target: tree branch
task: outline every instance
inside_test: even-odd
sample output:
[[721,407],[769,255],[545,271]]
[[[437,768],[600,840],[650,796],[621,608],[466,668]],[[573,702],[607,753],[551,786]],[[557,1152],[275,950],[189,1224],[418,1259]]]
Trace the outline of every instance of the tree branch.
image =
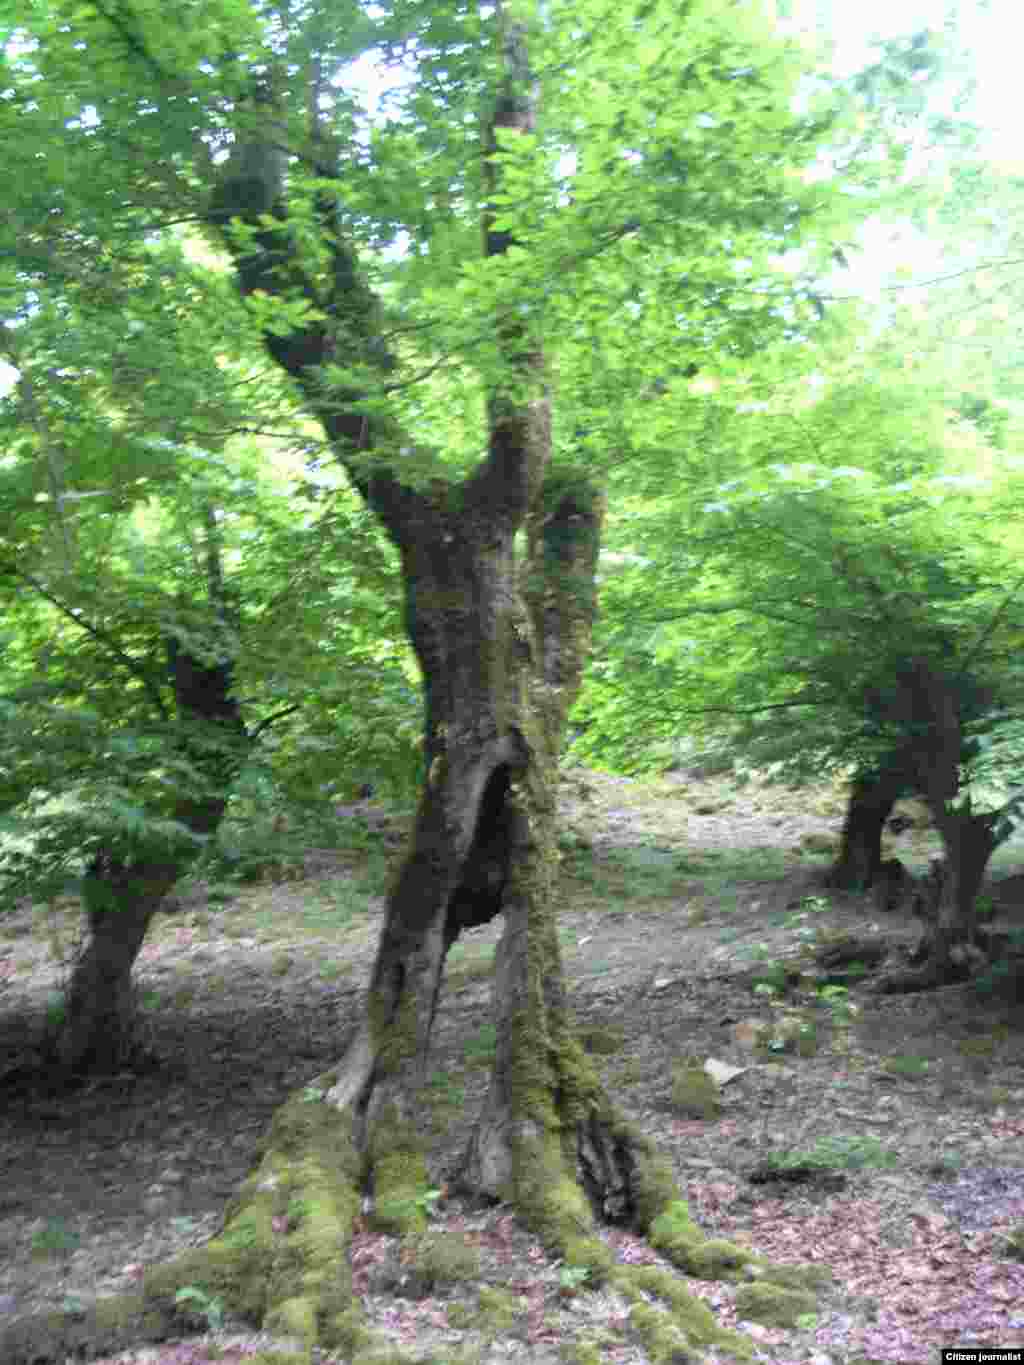
[[263,732],[268,729],[279,720],[291,714],[301,710],[301,705],[296,703],[272,714],[260,722],[249,734],[250,741],[255,743]]
[[76,615],[73,610],[47,588],[33,575],[8,563],[0,563],[0,574],[6,574],[25,582],[79,628],[93,638],[113,655],[131,675],[141,682],[163,719],[168,719],[168,713],[158,689],[153,682],[151,675],[122,650],[105,631]]
[[696,715],[708,713],[720,713],[734,715],[754,715],[769,711],[805,707],[827,706],[831,704],[827,697],[818,700],[806,699],[796,699],[780,702],[763,704],[750,707],[711,706],[679,708],[678,714],[687,715]]
[[965,671],[972,664],[982,648],[995,632],[1016,597],[1024,586],[1024,575],[1022,575],[1008,592],[988,623],[971,646],[962,665]]

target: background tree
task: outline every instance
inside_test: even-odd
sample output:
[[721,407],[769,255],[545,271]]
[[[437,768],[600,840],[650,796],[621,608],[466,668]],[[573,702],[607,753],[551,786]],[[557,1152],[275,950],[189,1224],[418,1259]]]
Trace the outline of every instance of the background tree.
[[[97,240],[80,254],[73,227],[31,219],[35,199],[15,204],[23,216],[18,262],[5,276],[11,308],[2,343],[19,376],[0,409],[7,450],[0,473],[4,513],[0,589],[11,646],[0,663],[0,687],[10,710],[2,741],[8,837],[19,841],[2,868],[6,894],[44,898],[78,888],[87,903],[86,934],[46,1058],[68,1072],[118,1064],[133,1052],[130,970],[152,915],[171,886],[214,841],[240,767],[274,767],[270,787],[323,809],[322,785],[374,771],[384,785],[407,784],[415,769],[415,676],[400,643],[393,560],[353,499],[296,458],[266,477],[266,448],[231,433],[258,430],[316,456],[316,443],[298,424],[258,352],[243,345],[249,322],[220,272],[199,296],[199,270],[173,235],[117,254]],[[308,547],[341,541],[347,560],[324,569]],[[267,717],[290,713],[290,731],[268,747]],[[352,704],[373,677],[375,702],[355,725]],[[262,746],[258,756],[247,741],[240,699]],[[71,179],[61,185],[68,210],[83,187]]]
[[[245,817],[252,829],[223,847],[236,861],[262,839],[259,856],[272,859],[270,819],[286,801],[297,815],[329,811],[326,783],[354,784],[372,770],[387,788],[409,781],[416,765],[417,701],[396,643],[388,647],[387,629],[395,630],[395,599],[378,577],[387,565],[371,540],[359,565],[359,519],[345,517],[343,504],[303,526],[291,525],[299,505],[290,498],[287,522],[274,495],[200,451],[178,450],[179,474],[201,460],[202,476],[168,482],[132,513],[109,513],[111,478],[98,462],[88,480],[101,484],[94,497],[76,499],[80,468],[72,454],[64,471],[67,559],[52,503],[35,503],[30,492],[44,474],[30,453],[8,468],[7,486],[36,511],[16,556],[0,562],[9,641],[0,669],[6,722],[1,743],[8,845],[0,870],[6,895],[43,899],[80,890],[88,910],[82,953],[75,960],[47,1065],[71,1072],[123,1063],[135,1048],[130,973],[148,923],[171,886],[201,857],[211,857],[237,776],[247,774]],[[336,575],[319,575],[308,550],[341,535],[353,554]],[[33,547],[31,533],[61,543],[59,558]],[[372,676],[373,703],[361,700]]]
[[[636,730],[664,740],[683,731],[722,738],[732,752],[803,782],[831,771],[857,773],[847,820],[846,875],[871,879],[882,824],[899,794],[920,793],[943,841],[948,871],[930,945],[930,980],[949,975],[953,948],[974,938],[973,904],[990,854],[1016,823],[1014,744],[1020,700],[1016,653],[1022,625],[1016,541],[1007,530],[1020,491],[1015,462],[943,422],[942,410],[928,400],[915,411],[909,385],[896,408],[890,389],[861,382],[853,392],[829,383],[797,413],[784,411],[793,393],[779,403],[775,421],[728,397],[716,402],[717,438],[748,462],[748,473],[690,492],[687,536],[678,533],[686,508],[670,501],[662,537],[621,539],[628,552],[606,589],[608,635],[578,717],[586,727],[576,746],[582,752],[619,756]],[[886,468],[925,471],[891,482]],[[990,755],[993,745],[1003,755],[1001,774]]]

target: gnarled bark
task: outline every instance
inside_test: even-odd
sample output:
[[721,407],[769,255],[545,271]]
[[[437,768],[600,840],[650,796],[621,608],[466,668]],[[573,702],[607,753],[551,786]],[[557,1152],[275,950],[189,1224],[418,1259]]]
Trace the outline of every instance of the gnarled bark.
[[[477,1193],[515,1200],[547,1235],[562,1244],[588,1224],[586,1199],[567,1200],[567,1183],[581,1177],[598,1208],[632,1222],[638,1209],[641,1155],[602,1092],[572,1032],[566,1007],[552,893],[557,861],[554,832],[557,753],[569,706],[577,690],[593,612],[593,583],[602,503],[583,484],[563,478],[550,487],[523,565],[507,557],[501,574],[466,561],[453,522],[446,557],[425,558],[410,589],[411,635],[426,666],[429,770],[410,849],[390,899],[371,985],[368,1015],[338,1070],[327,1100],[355,1114],[355,1135],[375,1182],[378,1216],[391,1227],[426,1177],[416,1122],[445,955],[462,930],[504,914],[505,925],[496,960],[494,1006],[498,1047],[489,1093],[460,1176]],[[474,588],[470,614],[450,590],[449,576]]]

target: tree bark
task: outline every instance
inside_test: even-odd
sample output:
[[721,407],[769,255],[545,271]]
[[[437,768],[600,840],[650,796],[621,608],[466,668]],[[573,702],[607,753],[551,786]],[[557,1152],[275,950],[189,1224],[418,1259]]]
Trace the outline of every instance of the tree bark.
[[973,814],[969,797],[960,792],[960,765],[965,743],[955,680],[922,659],[909,670],[902,684],[909,699],[911,719],[921,738],[916,752],[920,786],[943,844],[946,871],[938,908],[927,943],[928,973],[937,979],[948,980],[964,974],[961,964],[954,961],[953,950],[960,944],[972,945],[975,920],[974,901],[993,847],[994,818]]
[[896,801],[905,789],[905,778],[894,768],[883,764],[877,771],[858,773],[852,781],[838,858],[826,876],[826,884],[835,889],[863,893],[874,885],[879,875],[882,861],[881,841],[885,825]]
[[82,895],[87,933],[85,944],[74,966],[65,996],[59,1024],[51,1045],[54,1058],[62,1074],[113,1071],[128,1063],[136,1051],[136,1022],[132,968],[153,914],[180,874],[175,866],[152,863],[136,866],[104,857],[93,860],[82,881]]
[[944,869],[939,898],[925,946],[927,957],[935,971],[947,976],[967,973],[968,961],[955,962],[955,950],[959,948],[969,950],[974,947],[977,927],[976,902],[990,858],[999,842],[996,832],[999,816],[992,813],[975,814],[967,806],[957,809],[940,811],[933,809],[932,814],[943,841]]
[[474,548],[458,515],[448,522],[445,554],[407,554],[409,627],[426,679],[428,772],[411,846],[391,896],[371,983],[367,1016],[338,1070],[327,1100],[355,1114],[355,1139],[374,1172],[377,1220],[386,1226],[402,1225],[427,1174],[417,1121],[445,955],[462,930],[505,914],[493,988],[498,1055],[483,1113],[460,1177],[477,1192],[513,1200],[535,1213],[537,1223],[555,1237],[555,1221],[537,1179],[571,1154],[573,1180],[589,1151],[588,1177],[601,1206],[634,1210],[625,1138],[618,1159],[611,1158],[611,1111],[570,1032],[554,916],[556,760],[568,710],[578,688],[593,615],[593,588],[602,504],[586,486],[563,478],[549,485],[521,564],[508,552],[509,544]]
[[964,680],[920,658],[904,670],[893,693],[892,710],[904,730],[915,738],[906,751],[916,788],[922,792],[944,847],[945,869],[934,914],[929,918],[919,951],[924,964],[920,973],[891,977],[880,984],[885,991],[921,989],[962,979],[971,973],[976,925],[975,901],[991,855],[999,843],[1002,821],[1000,812],[978,814],[972,810],[969,795],[961,792],[960,767],[964,749],[964,733],[959,701]]

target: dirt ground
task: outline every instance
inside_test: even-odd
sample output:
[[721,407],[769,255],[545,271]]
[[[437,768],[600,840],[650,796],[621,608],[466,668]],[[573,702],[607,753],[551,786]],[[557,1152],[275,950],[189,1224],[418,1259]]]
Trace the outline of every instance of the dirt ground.
[[[783,1261],[829,1265],[835,1284],[813,1319],[788,1329],[738,1319],[734,1285],[691,1281],[724,1326],[740,1326],[762,1362],[933,1361],[940,1345],[1024,1346],[1024,1264],[1007,1255],[1007,1231],[1024,1220],[1024,982],[951,987],[928,995],[880,997],[858,987],[823,1001],[809,972],[812,949],[825,938],[853,934],[885,943],[893,963],[921,932],[907,912],[880,917],[869,899],[823,893],[819,879],[842,820],[842,794],[675,776],[638,783],[575,769],[563,781],[562,944],[580,1026],[615,1097],[671,1157],[695,1217],[706,1228]],[[355,1025],[381,921],[385,872],[401,848],[402,820],[368,804],[346,809],[335,849],[310,849],[286,880],[232,887],[184,886],[176,913],[160,916],[135,969],[152,1065],[55,1096],[11,1077],[30,1057],[75,930],[74,908],[21,907],[0,917],[0,1324],[42,1309],[69,1308],[131,1285],[145,1268],[216,1232],[226,1199],[250,1168],[272,1112],[287,1096],[335,1063]],[[445,1194],[445,1173],[456,1164],[486,1085],[494,1032],[489,1023],[489,972],[499,926],[470,934],[453,949],[436,1034],[437,1204],[430,1227],[475,1249],[476,1269],[426,1289],[407,1248],[370,1231],[357,1234],[351,1260],[368,1318],[398,1345],[444,1360],[473,1345],[481,1361],[557,1362],[567,1342],[598,1340],[601,1360],[648,1365],[619,1296],[571,1285],[505,1208],[472,1209]],[[117,1360],[171,1365],[240,1360],[265,1341],[208,1307],[212,1334],[121,1354]],[[701,1116],[673,1097],[673,1067],[712,1059],[737,1070],[722,1086],[720,1114]],[[988,894],[998,925],[1024,925],[1024,853],[1002,850]],[[938,848],[916,810],[911,825],[890,849],[919,872]],[[518,1308],[498,1326],[483,1327],[481,1285],[511,1290]],[[642,1242],[611,1230],[606,1236],[622,1259],[661,1262]]]

